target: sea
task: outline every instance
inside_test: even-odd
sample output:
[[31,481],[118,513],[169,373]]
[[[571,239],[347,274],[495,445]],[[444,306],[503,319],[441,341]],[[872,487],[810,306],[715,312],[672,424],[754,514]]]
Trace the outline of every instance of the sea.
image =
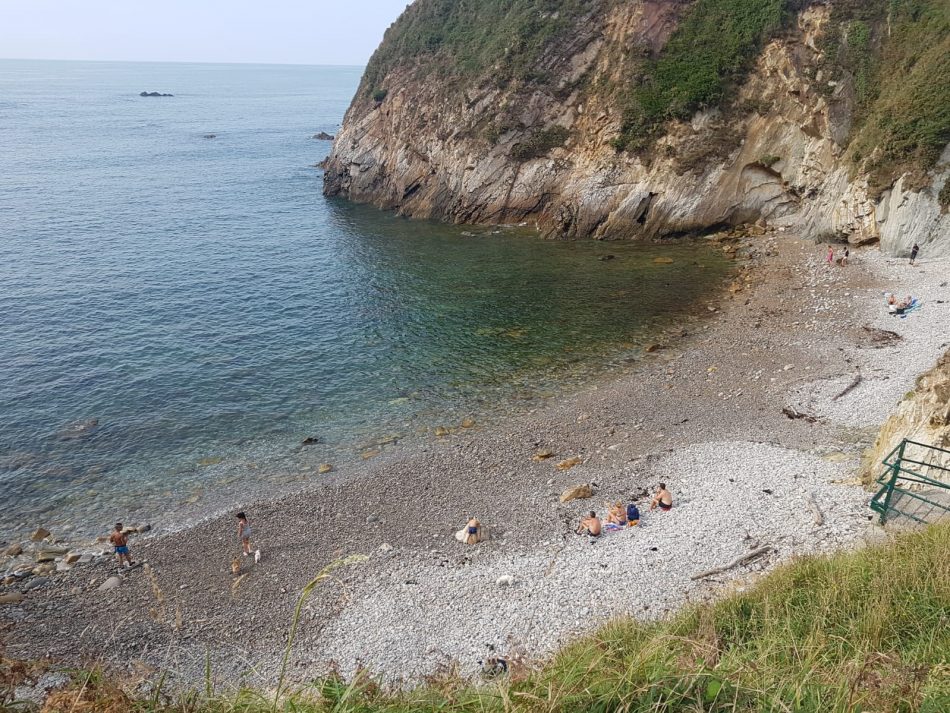
[[[104,532],[115,520],[173,528],[228,507],[320,482],[323,462],[343,474],[350,463],[460,430],[476,433],[634,365],[657,336],[703,309],[730,269],[720,253],[700,245],[544,240],[529,226],[470,227],[417,221],[323,196],[320,163],[331,144],[312,137],[319,132],[336,133],[362,74],[359,67],[78,62],[0,60],[0,541],[42,526],[68,538]],[[174,96],[141,97],[140,91]]]

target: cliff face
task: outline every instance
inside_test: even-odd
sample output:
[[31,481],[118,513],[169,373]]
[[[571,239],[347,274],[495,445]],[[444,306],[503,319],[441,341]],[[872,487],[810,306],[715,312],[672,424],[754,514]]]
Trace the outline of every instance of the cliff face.
[[[881,473],[883,460],[904,438],[950,450],[950,352],[947,352],[930,371],[920,376],[914,390],[906,395],[895,412],[883,425],[872,447],[864,455],[862,466],[862,477],[869,482]],[[945,456],[932,461],[940,465],[950,466],[950,456]]]
[[[949,194],[950,148],[917,163],[892,161],[891,174],[872,168],[883,152],[872,148],[862,160],[853,146],[856,122],[872,103],[860,99],[870,75],[844,61],[832,68],[827,57],[842,26],[833,4],[790,3],[781,26],[763,38],[741,70],[733,71],[718,97],[687,111],[676,104],[678,87],[667,88],[667,112],[652,123],[631,123],[661,80],[666,56],[678,52],[666,65],[681,62],[689,28],[698,26],[697,9],[729,13],[727,0],[649,0],[534,3],[546,6],[566,5],[562,16],[549,7],[542,21],[560,23],[537,48],[513,56],[530,64],[530,71],[507,75],[508,46],[484,67],[470,59],[463,70],[457,56],[470,45],[432,50],[408,50],[411,28],[441,22],[437,0],[418,0],[388,32],[348,113],[326,165],[325,192],[417,217],[469,223],[534,222],[548,236],[614,238],[654,237],[761,220],[801,228],[812,236],[861,243],[880,241],[883,249],[899,254],[918,241],[926,255],[950,254],[950,215],[941,205]],[[950,128],[938,106],[929,141],[945,147]],[[882,64],[888,41],[884,24],[874,57]],[[944,81],[937,88],[937,101],[948,90]],[[769,0],[756,0],[767,11]]]

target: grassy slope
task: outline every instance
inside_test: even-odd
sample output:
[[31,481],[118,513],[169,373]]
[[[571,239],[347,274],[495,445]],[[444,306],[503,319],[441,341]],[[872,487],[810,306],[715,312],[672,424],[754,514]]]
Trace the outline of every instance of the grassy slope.
[[[666,623],[642,624],[622,619],[567,647],[538,670],[515,671],[511,679],[474,688],[450,677],[401,695],[382,692],[365,678],[348,685],[333,678],[287,696],[276,709],[306,713],[395,713],[405,711],[501,712],[506,711],[580,712],[585,711],[913,711],[932,713],[950,710],[950,528],[949,524],[901,535],[888,543],[852,553],[803,559],[778,569],[744,592],[682,613]],[[246,690],[235,697],[198,694],[173,701],[132,701],[100,678],[79,675],[75,687],[54,699],[48,711],[129,710],[169,713],[260,713],[274,709],[272,697]]]

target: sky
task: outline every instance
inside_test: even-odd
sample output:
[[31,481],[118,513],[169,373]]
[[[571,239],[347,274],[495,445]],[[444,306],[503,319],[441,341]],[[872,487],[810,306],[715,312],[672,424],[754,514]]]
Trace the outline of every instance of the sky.
[[384,32],[411,0],[0,0],[0,57],[32,59],[223,62],[363,65],[381,40]]

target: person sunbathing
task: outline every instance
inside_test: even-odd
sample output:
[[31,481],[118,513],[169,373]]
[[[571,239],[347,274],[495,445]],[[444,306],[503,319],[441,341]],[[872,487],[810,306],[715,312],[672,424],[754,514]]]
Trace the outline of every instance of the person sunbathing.
[[622,503],[619,501],[612,505],[605,503],[607,510],[607,515],[606,522],[612,524],[621,525],[625,525],[627,520],[625,511]]
[[669,511],[672,507],[672,495],[667,489],[665,483],[660,483],[658,491],[652,501],[650,507],[651,511],[658,507],[663,511]]
[[598,537],[601,535],[602,527],[601,522],[594,511],[590,511],[587,517],[582,520],[575,533],[582,535],[586,534],[592,537]]

